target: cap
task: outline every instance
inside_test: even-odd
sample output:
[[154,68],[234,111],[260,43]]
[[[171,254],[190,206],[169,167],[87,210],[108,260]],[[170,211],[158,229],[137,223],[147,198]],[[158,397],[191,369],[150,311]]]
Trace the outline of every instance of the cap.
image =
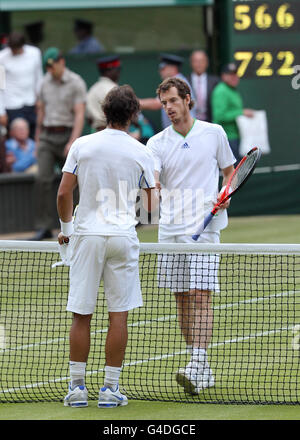
[[174,65],[178,67],[178,68],[183,64],[184,60],[182,57],[176,55],[170,54],[161,54],[160,57],[159,69],[161,69],[165,67],[167,65]]
[[237,73],[238,68],[236,64],[234,63],[229,63],[225,65],[222,68],[221,73]]
[[81,19],[75,19],[74,22],[74,29],[85,29],[89,31],[92,31],[93,25],[93,23],[87,20]]
[[44,67],[50,67],[52,66],[54,62],[58,61],[62,56],[62,54],[60,50],[58,48],[54,47],[50,47],[44,52],[43,57],[43,61]]
[[112,56],[108,56],[100,58],[97,60],[97,64],[100,70],[106,70],[108,69],[117,68],[121,66],[121,62],[120,59],[118,55],[114,55]]

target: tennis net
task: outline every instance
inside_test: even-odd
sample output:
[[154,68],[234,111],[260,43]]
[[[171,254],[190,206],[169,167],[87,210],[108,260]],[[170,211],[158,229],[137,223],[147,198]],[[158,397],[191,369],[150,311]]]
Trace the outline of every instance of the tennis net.
[[[300,245],[194,244],[166,244],[142,243],[140,253],[140,274],[144,306],[130,312],[128,321],[129,337],[120,384],[129,399],[135,399],[203,403],[217,403],[300,404]],[[68,292],[68,266],[51,266],[60,259],[57,242],[0,241],[0,402],[61,401],[65,396],[69,379],[69,330],[72,318],[71,313],[65,311]],[[198,279],[197,288],[216,288],[212,294],[213,322],[213,333],[208,349],[208,360],[215,379],[215,385],[195,395],[188,394],[176,381],[176,372],[189,362],[190,355],[178,323],[177,308],[173,290]],[[97,307],[91,323],[91,347],[87,368],[86,381],[90,399],[97,399],[99,387],[103,384],[105,360],[104,348],[108,325],[106,305],[101,284],[99,291]],[[190,310],[188,315],[193,316],[195,310]]]

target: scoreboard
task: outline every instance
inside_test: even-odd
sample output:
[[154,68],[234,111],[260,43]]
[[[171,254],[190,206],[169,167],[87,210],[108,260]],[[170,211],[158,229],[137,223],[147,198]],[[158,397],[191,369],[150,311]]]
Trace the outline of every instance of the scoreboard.
[[271,154],[263,156],[260,162],[264,165],[286,165],[300,163],[300,19],[300,0],[287,1],[271,0],[262,1],[250,0],[239,1],[229,0],[221,0],[222,7],[219,19],[220,26],[219,35],[224,62],[234,61],[238,66],[238,74],[241,78],[239,89],[242,95],[245,108],[265,109],[267,114],[271,147]]
[[[300,6],[299,2],[277,2],[271,3],[251,1],[253,2],[234,2],[233,9],[233,24],[234,32],[237,38],[242,35],[247,35],[256,34],[260,36],[261,42],[258,47],[248,49],[246,48],[236,49],[234,53],[234,58],[239,64],[239,77],[245,77],[256,76],[262,78],[268,78],[274,76],[290,76],[294,74],[294,66],[297,58],[299,60],[300,44]],[[274,39],[275,47],[269,47],[263,44],[267,33]],[[283,46],[279,47],[284,36],[289,34],[296,39]]]

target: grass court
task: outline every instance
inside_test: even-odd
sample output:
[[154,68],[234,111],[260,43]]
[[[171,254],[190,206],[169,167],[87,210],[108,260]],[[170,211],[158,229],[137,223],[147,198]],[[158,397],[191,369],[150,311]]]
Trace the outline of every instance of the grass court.
[[[174,372],[189,360],[176,319],[176,311],[173,296],[168,289],[160,289],[157,285],[156,269],[153,257],[147,256],[141,274],[145,307],[130,314],[129,325],[129,341],[122,377],[122,383],[130,400],[129,406],[108,411],[97,409],[97,392],[103,378],[104,356],[103,349],[107,326],[102,300],[92,325],[92,349],[87,369],[87,385],[91,399],[88,408],[79,410],[64,407],[60,401],[65,396],[68,380],[68,333],[70,318],[64,312],[67,290],[66,268],[53,269],[44,255],[36,262],[29,253],[19,261],[17,252],[5,268],[2,283],[6,289],[4,306],[8,338],[8,350],[0,350],[1,376],[0,401],[4,396],[10,400],[35,400],[35,403],[1,403],[0,419],[79,419],[165,420],[236,419],[299,419],[299,405],[268,405],[254,404],[265,400],[299,402],[299,367],[300,353],[295,348],[295,326],[300,324],[299,280],[299,261],[295,264],[290,257],[282,257],[279,263],[269,257],[257,257],[250,272],[247,257],[240,263],[236,274],[236,257],[222,257],[219,275],[221,286],[220,293],[214,295],[214,333],[209,351],[210,363],[216,377],[216,385],[195,397],[187,396],[175,381]],[[299,243],[299,216],[232,218],[229,227],[222,233],[222,242],[239,243]],[[154,226],[137,229],[141,242],[157,242],[157,232]],[[227,404],[231,402],[244,403],[248,401],[253,403],[244,405]],[[292,277],[291,267],[297,271],[297,277]],[[41,277],[40,267],[46,267]],[[0,325],[4,317],[0,312]]]

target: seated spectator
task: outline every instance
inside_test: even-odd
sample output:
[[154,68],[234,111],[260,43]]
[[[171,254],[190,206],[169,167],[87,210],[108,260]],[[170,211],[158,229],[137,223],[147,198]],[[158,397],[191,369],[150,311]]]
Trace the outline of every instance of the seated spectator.
[[10,138],[5,142],[7,163],[11,166],[11,170],[14,172],[33,172],[37,170],[35,165],[37,161],[35,155],[35,143],[29,136],[29,124],[25,119],[21,118],[17,118],[12,121],[10,128]]

